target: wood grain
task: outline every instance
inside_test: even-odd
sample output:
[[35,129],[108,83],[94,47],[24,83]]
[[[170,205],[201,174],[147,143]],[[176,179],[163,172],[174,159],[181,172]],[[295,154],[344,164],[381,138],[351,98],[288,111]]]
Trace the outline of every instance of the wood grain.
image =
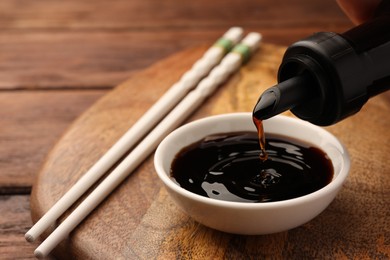
[[95,90],[86,92],[81,90],[72,92],[57,90],[59,91],[25,91],[21,92],[7,91],[0,92],[0,102],[2,109],[0,109],[0,153],[1,157],[0,162],[0,194],[22,193],[26,194],[30,192],[32,183],[44,160],[47,155],[47,151],[53,146],[63,133],[79,114],[89,107],[93,102],[107,92],[105,91]]
[[218,1],[192,1],[185,4],[177,3],[177,0],[171,0],[158,3],[152,0],[134,1],[117,0],[108,2],[99,0],[92,4],[88,1],[0,1],[0,66],[2,70],[0,77],[0,89],[103,88],[112,88],[129,77],[134,70],[145,68],[154,62],[181,50],[201,44],[210,44],[231,26],[241,26],[248,31],[254,30],[262,33],[266,42],[287,45],[317,31],[324,30],[342,32],[352,25],[334,2],[297,0],[287,2],[279,0],[270,2],[253,0],[247,1],[243,4],[240,0]]
[[240,25],[244,27],[258,26],[265,27],[302,27],[321,26],[334,27],[345,24],[346,18],[338,7],[335,1],[308,0],[291,0],[287,2],[282,0],[264,1],[248,0],[244,2],[239,0],[217,1],[200,0],[183,3],[175,0],[167,0],[163,2],[157,2],[152,0],[134,1],[119,0],[111,1],[95,0],[92,5],[89,0],[73,1],[48,0],[38,1],[18,0],[20,1],[0,1],[0,28],[13,29],[88,29],[114,29],[139,30],[144,28],[155,29],[168,28],[177,29],[184,28],[189,30],[217,28],[224,29],[232,25]]
[[[84,32],[52,32],[49,37],[46,33],[29,33],[5,35],[0,35],[0,42],[3,46],[4,52],[0,53],[0,64],[3,68],[3,73],[0,78],[0,88],[5,89],[104,89],[111,88],[128,78],[134,70],[146,67],[155,61],[165,57],[174,52],[185,47],[197,45],[202,42],[206,42],[210,44],[222,34],[222,31],[200,33],[159,31],[154,33],[134,32],[89,32],[87,39]],[[24,66],[19,66],[22,59]],[[175,42],[175,38],[182,39]]]
[[29,196],[25,195],[4,196],[0,196],[0,259],[34,259],[33,255],[34,245],[26,243],[23,236],[32,223],[31,219],[28,213],[30,212],[29,200]]
[[[56,258],[90,258],[102,259],[113,258],[170,259],[174,258],[187,259],[285,258],[289,259],[328,258],[390,258],[390,248],[388,242],[389,213],[390,167],[387,163],[390,154],[389,121],[383,119],[390,111],[390,107],[384,97],[378,96],[368,103],[359,114],[328,129],[343,141],[350,151],[352,162],[351,174],[345,186],[330,207],[319,216],[305,225],[289,231],[265,236],[240,236],[223,233],[199,225],[177,208],[159,182],[154,171],[151,156],[72,233],[55,251]],[[199,57],[206,48],[194,48],[179,53],[135,75],[102,98],[76,121],[52,151],[37,179],[32,192],[32,215],[34,222],[92,165],[156,99]],[[267,87],[275,83],[276,71],[285,48],[264,44],[253,59],[216,92],[189,120],[215,114],[251,110],[259,94]]]
[[[206,31],[192,30],[161,30],[154,32],[107,32],[101,31],[89,32],[87,39],[84,31],[74,32],[53,32],[49,35],[45,32],[11,33],[0,34],[0,45],[3,49],[0,53],[0,66],[3,72],[0,76],[0,89],[14,90],[23,89],[109,89],[124,81],[136,70],[145,68],[158,60],[165,58],[171,54],[184,49],[201,45],[211,45],[229,26],[222,29],[210,29]],[[256,28],[252,29],[261,32],[268,43],[289,44],[311,34],[320,28],[305,27],[305,29],[297,30],[286,28],[276,31],[272,28]],[[251,28],[245,28],[248,32]]]

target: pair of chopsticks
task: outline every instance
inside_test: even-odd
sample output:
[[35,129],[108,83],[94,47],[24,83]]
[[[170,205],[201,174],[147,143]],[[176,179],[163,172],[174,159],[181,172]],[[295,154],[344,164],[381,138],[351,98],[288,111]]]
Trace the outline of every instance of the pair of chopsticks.
[[[74,228],[96,207],[140,164],[149,156],[165,136],[177,127],[186,118],[234,72],[238,70],[250,57],[258,47],[261,40],[261,35],[257,33],[250,33],[239,43],[243,33],[242,29],[238,27],[233,27],[226,32],[180,79],[112,146],[104,156],[100,158],[52,208],[25,234],[26,241],[32,242],[48,228],[67,210],[97,181],[154,126],[155,127],[125,158],[88,196],[41,244],[34,252],[35,256],[39,258],[46,257],[61,241],[65,239]],[[160,117],[167,114],[164,119]],[[161,122],[155,126],[160,120]]]

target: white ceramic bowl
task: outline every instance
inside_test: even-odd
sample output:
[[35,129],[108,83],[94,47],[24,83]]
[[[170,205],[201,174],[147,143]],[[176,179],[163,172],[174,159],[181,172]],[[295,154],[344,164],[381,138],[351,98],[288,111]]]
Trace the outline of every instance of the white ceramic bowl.
[[265,132],[279,134],[296,138],[312,144],[325,152],[332,161],[334,169],[334,176],[331,182],[321,189],[307,195],[287,200],[274,202],[258,203],[231,202],[208,198],[191,192],[180,187],[175,181],[170,178],[170,170],[172,161],[177,153],[184,147],[212,134],[242,131],[256,131],[252,121],[252,113],[235,113],[209,117],[189,123],[175,130],[164,139],[156,150],[154,161],[156,171],[169,193],[180,208],[197,221],[207,226],[221,231],[238,234],[266,234],[284,231],[306,223],[322,212],[332,201],[342,186],[349,172],[350,162],[348,152],[338,139],[324,129],[301,120],[283,116],[277,116],[264,121]]

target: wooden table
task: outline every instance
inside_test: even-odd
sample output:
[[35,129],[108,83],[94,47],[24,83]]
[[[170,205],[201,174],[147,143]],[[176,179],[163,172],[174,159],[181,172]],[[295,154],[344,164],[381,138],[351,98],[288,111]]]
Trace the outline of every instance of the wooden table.
[[[29,200],[32,184],[48,153],[62,134],[79,115],[113,88],[137,72],[162,59],[187,48],[210,45],[228,28],[235,25],[241,26],[247,31],[257,31],[263,34],[264,42],[286,46],[316,31],[329,31],[342,32],[353,26],[333,1],[294,0],[290,1],[268,0],[243,1],[239,0],[213,1],[200,0],[188,2],[168,0],[163,2],[150,0],[132,1],[117,0],[113,1],[23,1],[7,0],[0,3],[0,145],[0,259],[32,258],[35,246],[25,242],[23,235],[32,225]],[[385,241],[382,249],[389,253],[389,244]]]

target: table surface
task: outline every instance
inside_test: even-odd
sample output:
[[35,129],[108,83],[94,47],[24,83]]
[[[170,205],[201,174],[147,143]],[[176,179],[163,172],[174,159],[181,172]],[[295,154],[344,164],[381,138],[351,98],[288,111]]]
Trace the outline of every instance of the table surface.
[[23,235],[32,225],[29,201],[32,184],[49,151],[73,121],[97,100],[133,74],[178,51],[201,45],[209,45],[231,26],[242,26],[246,32],[257,31],[263,33],[264,42],[286,46],[316,31],[326,31],[343,32],[353,25],[344,15],[334,1],[294,0],[290,1],[270,0],[251,0],[243,2],[239,0],[192,1],[184,3],[178,0],[154,1],[149,0],[137,1],[116,0],[112,1],[60,1],[56,0],[46,1],[7,0],[0,3],[0,134],[0,256],[6,258],[33,258],[33,251],[36,245],[25,242]]

